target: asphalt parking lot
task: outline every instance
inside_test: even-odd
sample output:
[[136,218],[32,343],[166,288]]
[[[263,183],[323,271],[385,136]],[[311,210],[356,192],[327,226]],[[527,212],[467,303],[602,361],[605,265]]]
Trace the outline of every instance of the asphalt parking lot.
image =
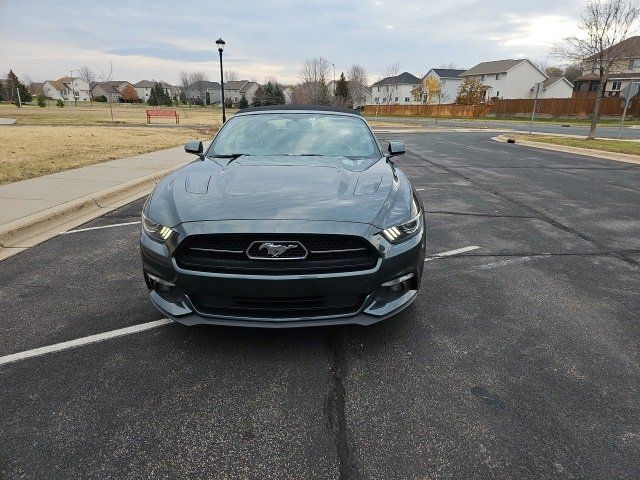
[[141,200],[93,221],[82,228],[105,227],[61,235],[0,263],[0,478],[284,478],[423,479],[427,478],[640,479],[640,166],[494,142],[488,133],[426,133],[380,136],[407,142],[408,154],[396,160],[419,191],[427,210],[428,255],[421,292],[413,306],[389,321],[366,327],[266,330],[168,325],[2,364],[5,356],[161,319],[150,304],[140,272],[137,243]]

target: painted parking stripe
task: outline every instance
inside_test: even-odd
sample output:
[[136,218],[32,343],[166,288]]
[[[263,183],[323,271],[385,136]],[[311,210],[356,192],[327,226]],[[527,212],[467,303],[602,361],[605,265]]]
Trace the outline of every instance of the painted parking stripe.
[[70,234],[95,230],[123,226],[140,224],[142,221],[135,221],[133,222],[129,222],[100,226],[71,230],[60,233],[62,234]]
[[468,246],[444,252],[429,256],[425,260],[425,262],[447,257],[453,256],[482,248],[479,246]]
[[533,259],[530,257],[524,256],[526,257],[521,257],[503,260],[481,265],[476,267],[476,269],[481,270],[486,270],[500,267],[508,265],[515,263],[519,263],[526,262]]
[[93,335],[88,336],[73,340],[34,349],[16,353],[0,357],[0,366],[11,363],[30,358],[79,347],[85,345],[95,343],[122,336],[140,332],[163,326],[173,322],[169,319],[162,319],[154,321]]

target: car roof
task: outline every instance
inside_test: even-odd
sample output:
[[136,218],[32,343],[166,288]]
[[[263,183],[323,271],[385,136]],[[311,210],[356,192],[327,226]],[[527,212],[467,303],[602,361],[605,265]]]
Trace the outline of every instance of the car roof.
[[302,105],[286,104],[284,105],[275,105],[255,107],[249,107],[238,111],[236,115],[239,115],[247,113],[276,112],[302,111],[307,112],[324,112],[346,114],[361,116],[358,110],[324,105]]

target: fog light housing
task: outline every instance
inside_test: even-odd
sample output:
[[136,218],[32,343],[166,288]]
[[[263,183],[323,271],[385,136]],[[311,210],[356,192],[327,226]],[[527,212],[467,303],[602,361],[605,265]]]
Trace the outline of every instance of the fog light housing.
[[412,279],[416,276],[413,272],[384,283],[381,285],[384,289],[385,293],[393,297],[397,297],[400,296],[410,289]]

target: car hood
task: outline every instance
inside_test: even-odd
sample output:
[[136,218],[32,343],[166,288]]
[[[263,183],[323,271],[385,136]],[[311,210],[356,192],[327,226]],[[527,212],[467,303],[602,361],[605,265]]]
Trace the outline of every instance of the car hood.
[[411,207],[411,189],[404,175],[383,158],[364,171],[353,171],[343,167],[339,161],[334,166],[319,160],[304,163],[287,157],[272,158],[265,165],[254,157],[244,160],[240,158],[224,167],[211,160],[194,162],[173,173],[158,185],[149,204],[149,215],[154,221],[171,226],[185,222],[231,220],[318,220],[366,223],[382,228],[394,222],[405,220]]

